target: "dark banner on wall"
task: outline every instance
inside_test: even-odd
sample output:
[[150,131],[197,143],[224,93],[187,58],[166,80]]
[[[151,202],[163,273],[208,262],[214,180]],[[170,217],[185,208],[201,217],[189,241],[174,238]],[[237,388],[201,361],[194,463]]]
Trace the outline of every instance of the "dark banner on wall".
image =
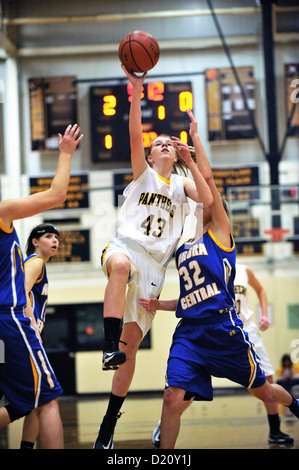
[[[252,126],[249,114],[246,108],[240,87],[237,83],[231,68],[222,68],[220,69],[208,69],[205,74],[206,86],[207,113],[208,115],[208,137],[209,141],[237,140],[242,139],[251,139],[255,138],[255,132]],[[237,72],[246,96],[247,106],[250,110],[255,111],[256,107],[255,90],[256,88],[254,76],[253,67],[238,67]]]
[[289,136],[299,136],[299,104],[298,106],[299,98],[299,63],[294,63],[292,64],[285,64],[284,76],[285,84],[285,110],[286,128],[288,125],[289,120],[289,126],[287,134]]
[[[89,182],[87,173],[80,175],[74,175],[70,177],[70,181],[68,189],[66,201],[53,209],[61,209],[84,209],[89,208]],[[44,177],[33,177],[29,178],[30,190],[30,194],[48,190],[54,177],[42,176]]]
[[57,254],[50,259],[51,264],[52,263],[86,262],[90,261],[90,231],[88,229],[78,230],[59,230],[60,235],[59,238],[59,248]]
[[29,91],[30,107],[31,129],[31,150],[58,150],[58,133],[63,134],[68,125],[77,123],[77,99],[76,76],[64,76],[62,77],[34,78],[29,78]]

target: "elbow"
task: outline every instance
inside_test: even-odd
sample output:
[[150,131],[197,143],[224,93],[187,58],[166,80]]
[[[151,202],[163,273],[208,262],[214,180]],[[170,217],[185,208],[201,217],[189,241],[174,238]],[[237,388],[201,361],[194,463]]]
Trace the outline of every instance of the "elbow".
[[65,202],[65,201],[67,197],[67,191],[62,191],[59,195],[59,202],[61,203]]
[[54,197],[55,201],[56,204],[58,205],[64,202],[66,202],[65,201],[67,197],[67,190],[61,190],[56,192]]
[[214,201],[212,194],[210,194],[207,198],[205,202],[204,203],[206,207],[208,207],[212,206],[212,205]]
[[197,194],[194,198],[193,197],[194,201],[200,204],[203,204],[206,208],[211,206],[213,204],[214,200],[212,194]]
[[214,201],[213,192],[213,184],[214,182],[213,175],[212,173],[206,178],[206,182],[209,189],[209,194],[207,195],[207,199],[206,204],[209,208],[213,203]]

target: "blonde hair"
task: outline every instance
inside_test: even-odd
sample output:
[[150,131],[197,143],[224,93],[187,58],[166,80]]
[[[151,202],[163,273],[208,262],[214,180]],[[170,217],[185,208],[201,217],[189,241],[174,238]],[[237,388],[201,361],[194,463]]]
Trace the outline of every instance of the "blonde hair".
[[[177,152],[176,151],[177,160],[178,161],[174,163],[173,168],[173,173],[176,174],[182,174],[187,177],[189,169],[188,166],[185,161],[181,158]],[[191,156],[194,162],[196,162],[196,156],[194,147],[190,146],[189,147],[191,155]],[[151,154],[153,142],[148,149],[146,153],[146,158]],[[162,134],[157,137],[165,137],[172,141],[172,140],[170,136],[165,134]]]

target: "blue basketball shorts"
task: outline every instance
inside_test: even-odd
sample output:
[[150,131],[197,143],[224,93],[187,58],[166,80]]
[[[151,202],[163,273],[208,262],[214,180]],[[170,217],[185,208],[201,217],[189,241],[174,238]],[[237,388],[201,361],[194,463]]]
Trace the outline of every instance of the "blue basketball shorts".
[[205,400],[209,401],[213,400],[212,376],[226,378],[247,388],[254,388],[264,385],[266,378],[260,364],[260,360],[255,351],[254,345],[249,341],[248,334],[243,329],[243,322],[233,310],[220,315],[203,324],[196,320],[181,319],[174,333],[167,366],[166,381],[166,386],[173,386],[178,387],[186,391],[185,399]]
[[51,367],[44,349],[31,324],[31,320],[21,311],[15,311],[12,309],[8,313],[0,312],[0,339],[3,346],[4,356],[0,362],[0,390],[5,396],[8,402],[15,407],[18,412],[25,415],[34,408],[41,406],[60,396],[63,391]]

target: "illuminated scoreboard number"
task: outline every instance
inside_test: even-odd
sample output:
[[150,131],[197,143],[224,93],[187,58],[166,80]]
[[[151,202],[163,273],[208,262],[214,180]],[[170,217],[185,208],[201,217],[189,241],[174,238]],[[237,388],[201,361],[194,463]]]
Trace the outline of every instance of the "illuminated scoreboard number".
[[[90,111],[92,135],[92,162],[130,161],[129,120],[130,103],[132,92],[132,84],[126,85],[96,86],[90,87]],[[191,82],[172,82],[154,81],[143,85],[141,97],[141,105],[144,148],[148,148],[156,137],[161,134],[173,135],[181,138],[184,142],[188,142],[190,121],[185,111],[193,108],[193,99]]]

